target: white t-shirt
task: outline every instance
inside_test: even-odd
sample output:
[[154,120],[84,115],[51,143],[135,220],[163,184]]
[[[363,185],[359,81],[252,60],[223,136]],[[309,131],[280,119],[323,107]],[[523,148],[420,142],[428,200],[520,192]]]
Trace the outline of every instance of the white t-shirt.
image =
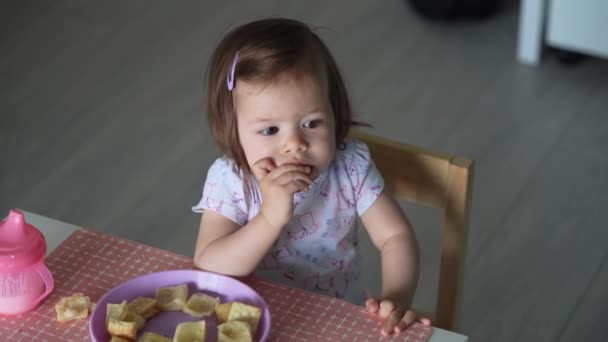
[[[362,304],[365,298],[359,279],[360,272],[356,226],[356,215],[361,216],[374,202],[383,190],[384,181],[370,158],[368,147],[359,140],[349,140],[340,145],[330,166],[315,179],[308,192],[299,192],[294,195],[294,217],[286,226],[269,252],[256,269],[255,275],[296,287]],[[231,158],[223,157],[216,160],[209,170],[200,202],[192,209],[199,214],[208,209],[214,211],[243,226],[260,212],[262,198],[258,183],[253,175],[240,171]]]

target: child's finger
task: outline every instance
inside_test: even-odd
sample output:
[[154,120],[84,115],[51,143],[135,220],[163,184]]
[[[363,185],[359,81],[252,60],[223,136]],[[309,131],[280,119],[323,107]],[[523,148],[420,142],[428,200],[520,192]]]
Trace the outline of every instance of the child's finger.
[[414,322],[416,318],[416,316],[414,312],[410,310],[407,310],[403,316],[403,318],[399,321],[395,327],[395,331],[396,333],[400,333],[405,330],[406,330],[408,326]]
[[259,160],[252,165],[251,170],[254,175],[256,179],[260,180],[269,173],[276,169],[276,166],[274,162],[271,158],[264,158]]
[[377,300],[374,298],[368,298],[365,303],[365,306],[368,313],[374,313],[374,314],[378,313],[379,307]]
[[300,181],[304,182],[308,185],[312,184],[312,181],[308,175],[298,171],[290,171],[285,173],[284,173],[279,177],[275,179],[274,180],[274,181],[283,186],[293,182]]
[[289,183],[285,185],[285,189],[289,192],[287,193],[295,194],[296,192],[303,191],[308,191],[309,187],[308,183],[305,182],[300,180],[296,180],[296,181]]
[[389,336],[394,332],[404,316],[404,309],[398,308],[394,309],[389,315],[381,332],[383,336]]
[[421,321],[420,322],[424,325],[426,326],[430,326],[431,324],[431,320],[427,318],[423,318],[419,320]]
[[272,179],[276,179],[281,176],[285,173],[292,172],[300,172],[304,174],[309,175],[311,170],[309,166],[300,165],[294,164],[283,164],[273,169],[272,176],[271,174]]
[[379,313],[380,317],[384,318],[388,318],[390,314],[394,311],[396,307],[394,303],[392,301],[388,300],[382,300],[380,304]]

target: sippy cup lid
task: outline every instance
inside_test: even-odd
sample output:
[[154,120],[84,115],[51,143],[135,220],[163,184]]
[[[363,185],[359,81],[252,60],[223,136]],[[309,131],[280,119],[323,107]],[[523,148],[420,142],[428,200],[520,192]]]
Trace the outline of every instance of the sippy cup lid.
[[22,212],[15,209],[11,209],[7,218],[0,222],[0,271],[17,271],[28,267],[41,261],[44,257],[46,253],[46,242],[44,237],[40,231],[32,225],[25,222],[24,216]]

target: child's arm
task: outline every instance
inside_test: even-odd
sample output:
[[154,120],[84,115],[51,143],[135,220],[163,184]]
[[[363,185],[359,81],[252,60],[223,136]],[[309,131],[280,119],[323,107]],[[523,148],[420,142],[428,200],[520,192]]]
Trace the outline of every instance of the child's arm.
[[372,307],[370,311],[379,313],[381,317],[388,319],[383,332],[389,336],[393,330],[401,331],[415,319],[413,312],[409,311],[417,285],[419,274],[419,256],[418,245],[412,228],[407,218],[396,202],[387,194],[383,192],[369,209],[362,215],[361,219],[369,234],[372,241],[381,253],[382,271],[382,297],[380,303],[368,302]]
[[409,308],[414,295],[418,280],[419,266],[418,245],[412,228],[404,213],[393,199],[384,191],[367,211],[362,215],[361,219],[369,234],[372,241],[381,253],[382,271],[382,297],[396,300],[399,304]]
[[251,273],[270,249],[282,230],[277,229],[268,223],[262,215],[258,215],[244,226],[242,228],[236,223],[218,213],[208,210],[202,215],[194,257],[195,265],[201,269],[234,276],[244,276]]
[[262,196],[262,207],[260,213],[245,225],[241,227],[236,223],[212,210],[205,210],[202,217],[195,252],[194,262],[197,267],[214,272],[237,276],[243,276],[253,272],[258,264],[268,252],[279,236],[283,228],[289,221],[293,215],[293,195],[299,191],[306,191],[312,181],[309,167],[292,164],[284,164],[277,167],[272,160],[266,158],[255,163],[252,167],[252,171],[260,184]]

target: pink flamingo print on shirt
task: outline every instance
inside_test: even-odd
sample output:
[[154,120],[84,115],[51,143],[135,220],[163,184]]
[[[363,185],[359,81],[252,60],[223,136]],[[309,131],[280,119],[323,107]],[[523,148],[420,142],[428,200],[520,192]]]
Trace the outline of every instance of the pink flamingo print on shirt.
[[[238,223],[243,224],[247,222],[248,220],[248,213],[242,211],[243,204],[246,200],[240,195],[236,192],[233,192],[231,196],[231,202],[235,212],[234,213],[236,219]],[[247,193],[244,194],[247,195]]]
[[[354,156],[350,156],[346,158],[349,159],[344,161],[346,162],[348,169],[349,174],[350,172],[350,177],[353,181],[358,180],[360,178],[356,176],[361,174],[360,167],[361,169],[361,167]],[[354,184],[353,182],[353,186],[357,189],[360,188],[360,184]]]
[[231,201],[235,206],[244,201],[244,198],[237,193],[238,192],[233,192],[231,197]]
[[330,187],[329,187],[331,183],[329,182],[325,182],[322,188],[320,189],[319,194],[324,198],[322,199],[327,200],[329,197],[330,190],[329,192]]
[[373,194],[372,196],[368,196],[366,191],[362,190],[357,194],[357,200],[359,200],[362,198],[377,198],[380,194],[383,188],[380,184],[378,184],[371,186],[371,187],[368,191],[372,193]]
[[344,260],[339,260],[334,259],[330,260],[330,265],[335,269],[342,271],[344,267]]
[[316,222],[315,218],[311,212],[295,217],[295,222],[298,223],[300,228],[292,232],[287,230],[287,235],[290,240],[298,240],[310,235],[317,231],[320,228],[318,223]]
[[[349,188],[346,186],[341,186],[339,190],[335,194],[335,196],[337,204],[336,211],[337,209],[338,214],[342,211],[348,211],[355,205],[354,200],[350,194],[349,196]],[[350,193],[352,194],[352,190]]]
[[270,252],[263,260],[262,264],[262,268],[267,269],[279,269],[282,261],[286,260],[292,257],[293,255],[292,251],[290,250],[288,246],[284,244],[279,248],[275,250]]
[[[210,195],[205,200],[205,204],[207,207],[212,209],[220,213],[223,213],[223,208],[224,200],[219,199],[219,200],[215,198]],[[207,182],[205,186],[210,188],[209,192],[211,195],[214,191],[217,185],[217,183]]]
[[346,216],[340,216],[326,221],[328,229],[325,229],[322,236],[324,238],[330,238],[334,241],[341,241],[348,233],[353,226],[353,223],[356,217],[352,215]]

